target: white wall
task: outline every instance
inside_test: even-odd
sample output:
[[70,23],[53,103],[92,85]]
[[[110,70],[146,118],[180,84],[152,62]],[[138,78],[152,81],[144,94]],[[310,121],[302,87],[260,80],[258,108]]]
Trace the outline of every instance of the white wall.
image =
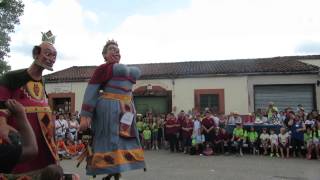
[[[195,78],[167,79],[139,80],[133,89],[150,84],[154,86],[157,85],[172,91],[172,107],[176,106],[176,113],[183,109],[186,111],[191,110],[194,106],[194,89],[224,89],[225,101],[225,113],[229,113],[232,111],[238,111],[242,114],[246,114],[253,111],[254,107],[254,97],[253,86],[256,85],[285,84],[315,84],[320,78],[318,75],[272,75],[266,76],[249,76],[217,77]],[[75,109],[80,111],[87,82],[76,82],[72,83],[47,83],[46,86],[47,93],[58,93],[75,92]],[[320,88],[316,86],[316,95],[317,107],[320,108]]]
[[172,90],[172,106],[177,108],[176,112],[179,112],[181,110],[187,111],[192,109],[195,105],[194,98],[194,93],[196,89],[224,89],[225,101],[225,112],[229,113],[232,111],[238,111],[241,113],[248,113],[248,101],[247,84],[247,80],[246,76],[238,77],[219,77],[197,78],[192,78],[170,79],[142,80],[138,81],[135,87],[143,86],[147,86],[149,84],[154,85],[158,85],[168,90]]
[[320,67],[320,59],[312,59],[310,60],[299,60],[299,61],[309,64],[314,65]]
[[[316,84],[317,80],[320,80],[320,77],[317,75],[271,75],[267,76],[266,75],[262,76],[248,76],[248,91],[250,95],[249,99],[250,103],[249,108],[250,112],[253,112],[254,108],[254,91],[253,86],[256,85],[275,85],[280,84],[278,85],[285,84]],[[319,109],[320,101],[320,88],[316,86],[316,96],[317,106]]]
[[47,93],[68,93],[70,92],[75,93],[75,110],[76,110],[80,111],[81,109],[83,99],[85,90],[87,86],[87,82],[73,82],[71,83],[46,83],[45,86]]

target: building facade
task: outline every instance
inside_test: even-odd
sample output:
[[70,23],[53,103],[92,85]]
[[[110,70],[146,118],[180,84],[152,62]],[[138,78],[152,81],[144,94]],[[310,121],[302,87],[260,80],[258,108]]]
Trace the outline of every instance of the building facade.
[[[283,109],[289,106],[295,108],[298,104],[302,104],[307,111],[318,108],[320,104],[319,69],[316,63],[320,61],[320,56],[293,56],[291,57],[282,57],[258,59],[233,60],[215,61],[185,62],[145,64],[137,64],[131,66],[138,66],[142,72],[142,77],[133,88],[134,99],[138,113],[144,114],[149,111],[156,113],[178,112],[182,110],[187,112],[194,109],[201,110],[207,107],[221,114],[227,114],[236,110],[241,114],[246,114],[262,108],[266,108],[270,101],[274,102],[279,109]],[[96,67],[94,66],[85,66],[81,67],[75,66],[45,76],[46,89],[51,107],[58,112],[60,110],[72,112],[76,110],[80,110],[84,93],[87,83]]]

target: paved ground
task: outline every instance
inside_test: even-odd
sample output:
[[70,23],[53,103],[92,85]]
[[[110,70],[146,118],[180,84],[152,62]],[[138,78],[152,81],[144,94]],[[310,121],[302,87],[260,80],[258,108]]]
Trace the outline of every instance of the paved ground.
[[[226,156],[212,156],[208,157],[204,156],[192,156],[179,153],[172,153],[165,151],[146,151],[145,155],[148,168],[147,173],[140,170],[132,171],[124,173],[122,179],[125,180],[201,180],[260,180],[305,180],[309,179],[316,180],[320,180],[320,160],[313,160],[297,159],[293,158],[289,159],[285,159],[273,158],[261,156],[245,155],[242,157],[238,157],[234,155]],[[85,175],[84,162],[80,168],[75,167],[76,162],[73,160],[65,160],[61,162],[65,171],[75,172],[81,175],[81,179],[89,179],[89,177]],[[95,179],[101,179],[100,175]]]

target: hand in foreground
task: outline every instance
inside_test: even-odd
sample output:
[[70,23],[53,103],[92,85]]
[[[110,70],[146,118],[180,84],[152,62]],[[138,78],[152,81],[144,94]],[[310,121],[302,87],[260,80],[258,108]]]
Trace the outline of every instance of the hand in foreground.
[[11,126],[7,124],[5,118],[1,117],[0,118],[0,139],[2,139],[6,142],[11,144],[11,142],[8,135],[9,135],[9,132],[12,131],[17,133],[17,130],[15,129]]
[[10,99],[6,101],[6,105],[9,110],[10,111],[12,116],[17,117],[22,117],[26,116],[25,110],[22,104],[17,101],[13,99]]

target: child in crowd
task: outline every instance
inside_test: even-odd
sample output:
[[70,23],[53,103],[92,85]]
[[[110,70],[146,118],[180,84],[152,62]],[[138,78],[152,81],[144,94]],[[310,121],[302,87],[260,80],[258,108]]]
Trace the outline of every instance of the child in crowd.
[[274,155],[274,148],[276,152],[276,156],[279,157],[280,157],[278,151],[278,136],[279,135],[275,134],[274,129],[271,129],[270,132],[270,142],[271,148],[270,157],[273,157]]
[[194,126],[193,125],[192,140],[192,151],[190,153],[191,155],[196,154],[201,154],[202,152],[202,143],[204,140],[204,138],[202,138],[201,129],[201,116],[199,112],[198,114],[197,112],[196,117],[193,122]]
[[286,150],[286,158],[289,158],[289,135],[287,131],[286,133],[286,130],[283,126],[280,130],[280,134],[278,135],[279,139],[279,145],[281,156],[283,159],[284,157],[284,150]]
[[232,143],[236,145],[237,152],[238,150],[241,157],[242,155],[243,157],[242,149],[244,137],[244,129],[242,128],[242,124],[238,122],[237,124],[236,122],[236,128],[234,128],[233,133],[232,140],[231,138]]
[[151,145],[151,139],[152,133],[149,127],[150,126],[146,126],[146,127],[143,131],[144,147],[146,150],[149,150]]
[[269,134],[267,132],[267,128],[263,128],[262,133],[260,135],[260,140],[263,150],[264,148],[264,153],[262,154],[267,155],[267,152],[270,138]]
[[139,113],[137,116],[137,121],[136,126],[138,130],[139,136],[139,138],[141,142],[142,145],[143,143],[143,127],[144,123],[142,117],[141,113],[140,115]]
[[304,139],[307,149],[307,153],[306,158],[310,160],[312,157],[312,151],[315,150],[316,152],[317,160],[319,157],[319,153],[317,149],[318,137],[318,132],[314,131],[315,130],[310,127],[307,127],[307,129],[305,133],[304,134]]
[[251,126],[249,131],[245,133],[245,137],[247,140],[248,146],[250,150],[253,154],[254,156],[256,152],[257,153],[258,153],[257,144],[258,137],[258,133],[255,130],[253,126]]
[[158,140],[157,142],[158,138],[158,131],[159,125],[156,118],[154,118],[152,124],[152,148],[153,150],[157,150],[159,149],[158,146]]

